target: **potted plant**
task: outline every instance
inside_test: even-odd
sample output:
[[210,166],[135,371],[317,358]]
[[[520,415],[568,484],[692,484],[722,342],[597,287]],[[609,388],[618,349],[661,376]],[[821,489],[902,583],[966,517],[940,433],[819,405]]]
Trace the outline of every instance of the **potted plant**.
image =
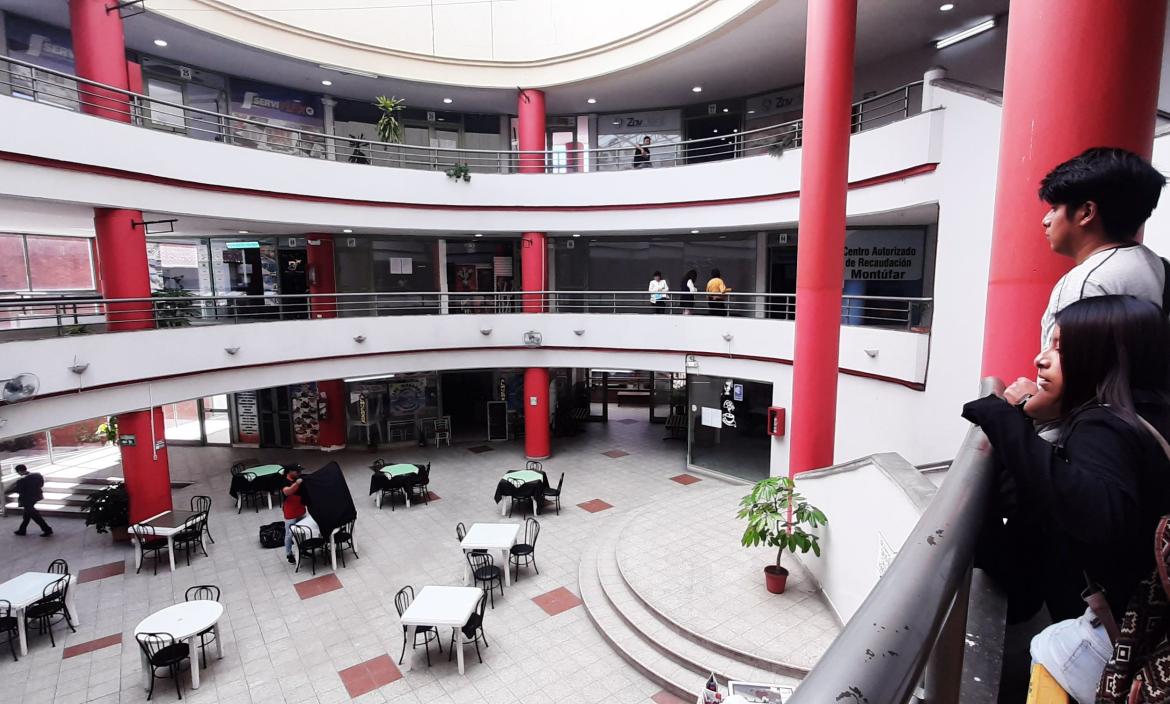
[[93,436],[95,440],[101,440],[105,444],[117,442],[118,434],[118,422],[116,416],[108,416],[106,421],[100,424],[97,428]]
[[399,115],[405,107],[405,100],[394,97],[377,96],[374,103],[381,113],[376,127],[380,140],[387,143],[397,144],[402,142],[403,130]]
[[827,518],[821,510],[810,504],[795,489],[795,482],[788,476],[767,478],[755,484],[751,492],[741,500],[738,518],[746,520],[748,524],[741,539],[742,546],[753,547],[761,544],[778,549],[775,564],[764,567],[766,587],[770,593],[784,593],[788,570],[780,565],[784,551],[806,553],[811,550],[818,558],[821,553],[818,536],[808,531],[827,524]]
[[194,306],[194,301],[190,300],[193,296],[192,292],[182,289],[161,289],[152,292],[152,298],[156,299],[154,303],[155,316],[158,328],[185,327],[190,324],[190,318],[197,316],[198,312]]
[[86,525],[93,525],[99,533],[111,532],[115,542],[123,542],[128,540],[129,513],[129,497],[123,482],[105,487],[89,495],[85,507]]
[[457,181],[461,180],[467,182],[471,181],[471,175],[469,170],[469,166],[465,163],[456,163],[446,170],[446,175],[451,179]]

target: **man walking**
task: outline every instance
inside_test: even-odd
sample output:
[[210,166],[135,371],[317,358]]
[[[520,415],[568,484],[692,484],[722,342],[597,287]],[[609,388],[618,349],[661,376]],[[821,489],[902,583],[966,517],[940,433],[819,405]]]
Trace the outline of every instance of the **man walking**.
[[299,493],[302,482],[300,475],[301,469],[299,465],[289,465],[284,468],[284,476],[288,483],[282,490],[284,497],[283,510],[285,529],[285,547],[287,560],[291,565],[296,562],[292,549],[294,539],[290,528],[300,521],[306,513],[302,499]]
[[44,479],[41,474],[29,471],[26,465],[20,464],[14,468],[20,479],[14,484],[14,489],[18,496],[18,504],[23,510],[23,519],[18,530],[14,531],[15,535],[24,536],[29,523],[33,520],[40,528],[42,537],[52,536],[53,531],[36,509],[35,504],[43,498],[43,491]]

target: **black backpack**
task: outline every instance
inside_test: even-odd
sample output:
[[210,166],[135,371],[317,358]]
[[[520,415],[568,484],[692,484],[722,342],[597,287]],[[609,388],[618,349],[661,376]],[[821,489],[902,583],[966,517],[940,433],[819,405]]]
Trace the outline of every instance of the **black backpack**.
[[282,520],[261,526],[259,530],[259,537],[261,546],[268,549],[280,547],[284,545],[285,535],[285,526]]

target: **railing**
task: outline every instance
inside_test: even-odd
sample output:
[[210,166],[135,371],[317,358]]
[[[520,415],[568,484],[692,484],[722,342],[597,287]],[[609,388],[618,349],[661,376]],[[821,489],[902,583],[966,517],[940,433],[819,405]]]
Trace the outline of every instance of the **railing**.
[[[154,98],[15,59],[0,57],[0,92],[59,107],[126,119],[133,124],[195,138],[299,156],[381,166],[442,171],[463,163],[473,172],[517,173],[521,164],[550,174],[666,167],[779,152],[802,145],[802,120],[728,134],[651,146],[647,162],[635,162],[634,146],[543,150],[492,150],[427,147],[336,136],[317,131],[276,126],[260,120],[219,113]],[[918,81],[853,104],[851,130],[858,132],[888,124],[919,112],[922,81]]]
[[[963,675],[979,663],[964,663],[967,641],[978,642],[980,628],[993,631],[997,626],[969,615],[969,586],[975,546],[994,487],[996,475],[988,439],[978,427],[971,427],[938,492],[893,561],[871,593],[791,697],[788,704],[822,704],[826,702],[869,702],[873,704],[903,704],[913,700],[930,704],[984,701],[993,702],[998,685],[998,667],[979,669],[996,681]],[[998,598],[984,594],[980,601],[971,599],[972,613],[989,610],[987,602]],[[982,393],[1002,392],[1002,382],[990,379],[983,383]],[[1003,620],[998,619],[998,629],[1002,634]]]
[[[660,305],[652,304],[647,291],[542,291],[487,293],[468,292],[364,293],[260,295],[168,296],[145,299],[61,298],[0,298],[0,339],[105,332],[113,320],[121,330],[131,327],[179,327],[332,317],[362,317],[396,315],[483,314],[519,313],[526,309],[554,313],[661,314],[717,316],[791,320],[796,316],[795,294],[727,293],[727,301],[710,301],[705,293],[685,298],[676,293]],[[932,298],[844,296],[841,324],[924,331],[929,328]]]

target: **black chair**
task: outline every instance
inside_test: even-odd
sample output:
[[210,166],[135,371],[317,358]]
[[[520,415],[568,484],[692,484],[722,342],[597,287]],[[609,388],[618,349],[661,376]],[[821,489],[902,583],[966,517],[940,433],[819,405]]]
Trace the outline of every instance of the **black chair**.
[[540,522],[530,517],[525,520],[524,537],[523,542],[515,544],[510,548],[509,561],[516,566],[515,573],[517,580],[519,568],[522,563],[526,566],[530,563],[539,575],[535,560],[535,549],[540,530]]
[[162,537],[158,537],[154,527],[147,525],[137,524],[130,527],[138,544],[143,558],[139,563],[136,574],[141,572],[142,563],[149,554],[153,554],[154,561],[154,574],[157,575],[158,563],[161,559],[161,553],[168,549],[167,540]]
[[214,540],[210,534],[206,519],[208,518],[212,501],[210,496],[203,495],[198,495],[190,498],[190,510],[200,512],[204,514],[203,528],[209,540],[214,544]]
[[380,503],[384,503],[388,500],[393,513],[394,509],[394,500],[395,496],[401,496],[403,500],[404,504],[409,500],[409,495],[411,479],[411,475],[399,475],[386,477],[386,485],[381,489]]
[[243,472],[241,476],[245,479],[245,486],[238,492],[240,497],[240,505],[236,513],[242,512],[243,507],[250,504],[254,508],[254,512],[258,513],[261,503],[261,499],[266,500],[271,491],[259,488],[256,483],[257,479],[256,474],[249,472]]
[[[220,587],[213,585],[197,585],[191,587],[186,590],[184,600],[187,602],[201,600],[219,602],[221,594]],[[215,642],[214,626],[198,634],[200,641],[200,646],[202,661],[202,666],[206,669],[206,645],[211,642]]]
[[40,634],[48,633],[53,647],[55,647],[55,639],[52,631],[53,617],[61,615],[72,632],[76,632],[66,606],[66,598],[69,585],[70,577],[66,574],[44,588],[42,598],[27,607],[24,615],[26,626],[35,624]]
[[184,551],[187,566],[190,566],[190,557],[193,549],[203,550],[205,556],[209,556],[202,543],[202,537],[205,530],[206,514],[199,514],[189,520],[181,530],[172,536],[172,549]]
[[[456,528],[457,538],[461,544],[466,536],[466,529],[463,523],[459,521]],[[474,549],[469,552],[478,555],[484,555],[489,553],[486,549]]]
[[0,631],[7,632],[8,645],[15,662],[20,660],[17,654],[17,649],[14,643],[18,639],[19,629],[17,618],[12,615],[12,607],[9,601],[0,599]]
[[483,593],[477,603],[475,610],[461,629],[463,640],[459,643],[455,643],[456,633],[452,633],[451,645],[449,651],[449,662],[457,647],[461,648],[470,639],[475,644],[479,663],[483,662],[479,647],[479,640],[482,639],[485,647],[489,647],[483,628],[483,621],[487,600],[487,595]]
[[429,505],[429,482],[430,462],[424,467],[420,468],[418,474],[414,475],[407,475],[410,479],[408,490],[413,499],[422,499],[424,504]]
[[245,471],[246,467],[245,462],[237,462],[232,465],[230,470],[232,475],[235,476],[240,474]]
[[335,531],[331,537],[333,543],[338,554],[341,558],[342,566],[346,566],[344,554],[347,546],[350,551],[352,551],[356,559],[360,559],[355,547],[353,535],[356,522],[356,518],[345,524]]
[[491,606],[494,610],[494,584],[498,584],[501,594],[503,598],[503,570],[499,567],[494,565],[494,558],[489,554],[474,555],[466,552],[466,558],[470,566],[473,579],[475,583],[483,583],[491,598]]
[[147,702],[152,698],[155,679],[163,676],[158,674],[158,670],[165,668],[175,683],[178,699],[182,699],[180,672],[182,661],[189,658],[190,651],[186,643],[176,642],[175,638],[169,633],[141,633],[136,635],[136,639],[146,658],[150,675],[150,684],[148,692]]
[[542,495],[543,489],[543,485],[537,482],[524,483],[516,487],[512,495],[508,513],[509,518],[513,509],[518,505],[532,509],[534,513],[537,512],[536,502],[538,495]]
[[[417,647],[418,639],[422,635],[427,653],[428,668],[431,664],[429,650],[429,645],[432,640],[436,642],[439,652],[442,654],[441,641],[434,626],[417,626],[415,632],[414,643],[411,644],[412,650]],[[412,586],[408,585],[398,591],[394,597],[395,607],[400,618],[416,597]],[[403,646],[398,663],[402,664],[404,659],[408,627],[403,624]]]
[[545,488],[543,492],[543,498],[553,498],[555,502],[556,515],[559,515],[560,505],[561,490],[564,478],[564,473],[562,472],[556,488]]
[[296,568],[293,572],[299,572],[300,560],[308,557],[311,561],[312,574],[315,575],[315,567],[318,553],[322,553],[322,560],[327,561],[325,553],[328,549],[328,543],[323,537],[312,537],[312,532],[307,526],[294,525],[290,526],[299,557]]
[[379,459],[374,460],[373,464],[372,462],[369,468],[373,471],[378,471],[386,465],[386,463],[383,459]]
[[541,462],[537,461],[530,460],[526,462],[525,467],[526,470],[541,472],[543,471],[543,466]]
[[71,574],[67,562],[63,559],[56,559],[51,562],[47,571],[48,573],[66,575]]

